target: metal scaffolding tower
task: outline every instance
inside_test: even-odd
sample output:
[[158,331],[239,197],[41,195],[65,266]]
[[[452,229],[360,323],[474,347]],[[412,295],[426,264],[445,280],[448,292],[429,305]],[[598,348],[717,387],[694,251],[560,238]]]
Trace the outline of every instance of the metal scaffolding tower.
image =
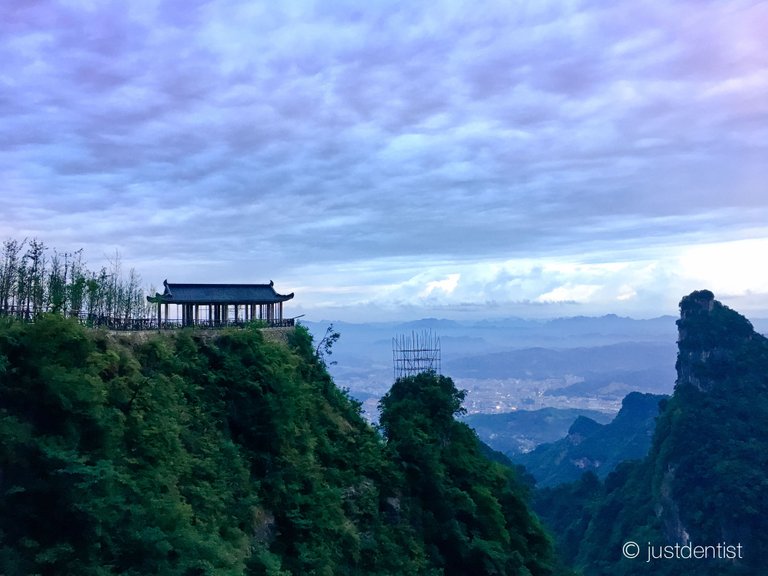
[[393,355],[394,378],[397,379],[415,375],[419,373],[432,371],[440,375],[441,365],[441,356],[440,339],[428,329],[420,333],[414,331],[409,335],[401,335],[392,339]]

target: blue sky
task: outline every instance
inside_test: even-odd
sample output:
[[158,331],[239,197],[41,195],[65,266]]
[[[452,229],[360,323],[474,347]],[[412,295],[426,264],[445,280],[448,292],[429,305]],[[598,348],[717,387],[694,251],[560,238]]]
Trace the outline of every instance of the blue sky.
[[675,312],[680,297],[693,289],[709,288],[725,303],[751,314],[768,315],[768,3],[751,1],[371,2],[30,1],[7,0],[0,5],[0,181],[0,238],[36,237],[61,250],[84,248],[92,267],[119,250],[125,268],[135,267],[148,286],[168,281],[274,282],[280,292],[297,292],[290,312],[314,319],[365,320],[433,316],[453,318],[514,315],[532,317],[613,313],[643,317]]

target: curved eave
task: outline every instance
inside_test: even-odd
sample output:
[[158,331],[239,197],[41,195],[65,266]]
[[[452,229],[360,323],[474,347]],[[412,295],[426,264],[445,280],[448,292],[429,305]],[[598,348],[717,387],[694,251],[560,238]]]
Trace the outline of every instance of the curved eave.
[[205,299],[195,300],[178,299],[167,295],[157,294],[153,297],[147,296],[147,301],[154,304],[174,304],[181,305],[185,304],[200,305],[265,305],[281,303],[290,300],[294,298],[294,293],[283,295],[276,293],[274,300],[252,300],[248,299],[216,300],[209,300]]

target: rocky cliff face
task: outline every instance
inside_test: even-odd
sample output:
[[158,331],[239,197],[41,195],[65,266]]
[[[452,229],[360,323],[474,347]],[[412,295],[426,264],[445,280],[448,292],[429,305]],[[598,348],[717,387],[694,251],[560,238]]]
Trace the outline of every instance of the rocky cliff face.
[[681,300],[680,309],[676,391],[659,420],[650,463],[654,471],[655,512],[667,542],[680,543],[727,540],[753,547],[762,546],[768,487],[766,479],[768,436],[764,423],[768,421],[768,339],[755,332],[751,323],[744,317],[716,300],[711,291],[695,291]]
[[678,330],[678,359],[677,364],[678,386],[691,386],[702,391],[710,390],[732,372],[739,351],[754,339],[766,340],[760,335],[756,334],[751,323],[745,318],[714,299],[714,294],[708,290],[695,291],[683,298],[680,304],[681,317],[677,322]]
[[[701,290],[684,297],[680,304],[677,375],[674,395],[662,404],[651,448],[644,462],[619,466],[606,480],[600,502],[589,513],[589,527],[579,536],[581,543],[577,563],[585,574],[623,576],[653,573],[668,576],[738,576],[764,573],[767,565],[763,552],[768,549],[768,357],[768,339],[757,333],[747,319],[716,300],[711,291]],[[621,544],[629,540],[657,545],[716,545],[741,546],[740,558],[660,562],[651,569],[646,563],[620,557]]]

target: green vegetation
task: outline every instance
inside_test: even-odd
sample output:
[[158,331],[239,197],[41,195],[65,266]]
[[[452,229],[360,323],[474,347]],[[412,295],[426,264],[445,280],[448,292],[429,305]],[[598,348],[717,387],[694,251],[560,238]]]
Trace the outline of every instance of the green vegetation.
[[36,239],[20,241],[9,239],[4,241],[0,255],[0,315],[9,316],[30,320],[48,312],[79,318],[88,325],[141,326],[135,320],[150,317],[148,307],[138,274],[131,268],[127,278],[123,277],[119,254],[111,259],[109,268],[103,267],[97,271],[88,270],[83,258],[83,251],[59,252]]
[[404,502],[408,502],[407,511],[409,524],[415,527],[424,545],[430,564],[442,569],[446,576],[497,574],[522,575],[552,573],[552,562],[549,539],[525,504],[526,488],[516,480],[511,469],[487,459],[475,434],[467,425],[456,421],[454,416],[462,413],[463,392],[457,390],[450,378],[426,373],[397,381],[381,401],[381,426],[387,441],[388,453],[404,472],[400,487]]
[[476,413],[465,416],[463,420],[475,430],[481,438],[493,448],[514,459],[517,455],[531,450],[538,445],[554,442],[564,437],[575,420],[582,415],[599,423],[608,423],[612,419],[612,415],[594,410],[567,408],[557,408],[547,407],[536,410],[519,410],[503,413]]
[[[710,291],[693,292],[682,300],[679,332],[678,379],[673,397],[662,403],[651,450],[646,460],[619,465],[602,486],[594,476],[586,476],[577,483],[539,492],[535,506],[544,521],[555,531],[562,556],[590,575],[732,576],[764,573],[765,564],[764,551],[768,549],[768,427],[768,339],[754,332],[747,319],[716,301]],[[741,560],[656,560],[651,568],[645,561],[648,541],[656,546],[692,543],[700,545],[741,545]],[[622,543],[631,540],[641,544],[643,558],[627,559],[621,556]]]
[[623,399],[621,410],[610,423],[603,425],[587,417],[579,416],[568,431],[568,436],[553,443],[543,444],[528,453],[513,455],[512,459],[519,464],[523,464],[535,478],[539,487],[549,487],[578,480],[586,471],[592,471],[603,480],[620,462],[643,459],[650,449],[659,403],[665,396],[632,392]]
[[200,575],[489,574],[542,575],[555,573],[551,543],[525,504],[525,492],[507,468],[484,459],[474,433],[454,419],[463,398],[449,379],[429,374],[397,382],[382,402],[382,436],[362,419],[359,404],[334,385],[308,332],[299,326],[286,343],[267,341],[258,327],[204,334],[183,330],[176,333],[111,336],[55,314],[42,315],[33,324],[4,319],[0,325],[0,573],[7,575]]

